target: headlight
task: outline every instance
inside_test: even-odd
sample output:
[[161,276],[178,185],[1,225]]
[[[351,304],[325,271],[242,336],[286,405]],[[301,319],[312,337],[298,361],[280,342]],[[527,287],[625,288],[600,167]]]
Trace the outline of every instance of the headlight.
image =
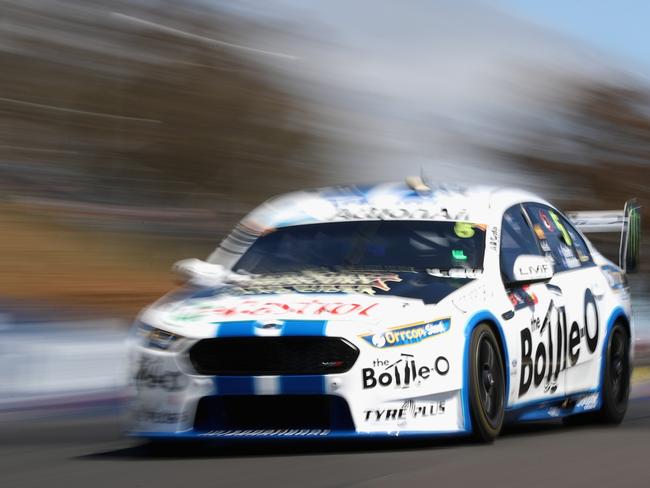
[[138,322],[135,329],[136,338],[141,342],[143,346],[155,349],[168,350],[174,343],[183,338],[183,336],[162,330],[141,322]]

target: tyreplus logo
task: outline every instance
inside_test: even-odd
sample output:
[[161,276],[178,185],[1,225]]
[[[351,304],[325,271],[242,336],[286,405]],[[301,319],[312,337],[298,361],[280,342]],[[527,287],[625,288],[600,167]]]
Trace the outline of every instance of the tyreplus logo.
[[375,347],[380,348],[405,345],[417,343],[423,340],[443,333],[449,330],[450,326],[450,318],[444,318],[433,322],[412,324],[393,328],[378,334],[369,333],[359,336],[367,342]]
[[401,354],[399,359],[392,363],[388,360],[376,359],[372,364],[373,368],[362,368],[363,389],[372,389],[376,387],[390,387],[403,389],[419,385],[424,381],[436,375],[444,376],[448,374],[450,367],[448,360],[442,356],[437,357],[431,365],[418,365],[415,360],[413,355],[407,354]]

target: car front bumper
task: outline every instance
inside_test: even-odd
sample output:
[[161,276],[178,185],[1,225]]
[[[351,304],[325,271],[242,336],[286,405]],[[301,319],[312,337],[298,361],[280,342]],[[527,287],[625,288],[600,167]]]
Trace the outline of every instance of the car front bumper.
[[378,349],[359,337],[345,337],[360,353],[349,370],[330,374],[267,374],[259,375],[199,374],[188,353],[197,340],[176,351],[157,351],[135,343],[130,349],[132,392],[130,403],[130,434],[138,437],[184,439],[230,439],[345,438],[356,437],[456,435],[468,432],[467,400],[463,394],[463,355],[450,357],[447,351],[462,350],[451,335],[444,334],[436,339],[409,346]]

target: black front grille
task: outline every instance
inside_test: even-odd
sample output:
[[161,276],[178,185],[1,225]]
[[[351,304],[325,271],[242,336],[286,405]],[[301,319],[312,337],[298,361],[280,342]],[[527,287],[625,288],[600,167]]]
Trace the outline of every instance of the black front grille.
[[350,370],[360,353],[355,346],[342,338],[328,337],[234,337],[224,338],[205,339],[196,343],[190,350],[189,356],[192,364],[199,374],[214,375],[302,375],[340,373]]
[[227,429],[241,430],[258,429],[320,429],[342,431],[354,431],[354,425],[347,402],[343,398],[329,395],[285,395],[273,396],[259,395],[257,396],[214,396],[201,398],[197,407],[194,424],[194,429],[199,432]]

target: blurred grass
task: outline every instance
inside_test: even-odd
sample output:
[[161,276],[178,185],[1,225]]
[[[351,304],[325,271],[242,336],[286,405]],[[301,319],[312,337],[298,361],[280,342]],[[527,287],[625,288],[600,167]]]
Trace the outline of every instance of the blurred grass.
[[632,383],[650,382],[650,366],[643,366],[641,367],[637,367],[633,370],[632,379]]
[[24,300],[37,306],[55,305],[83,312],[93,310],[126,317],[133,315],[144,305],[168,291],[173,284],[173,274],[169,271],[172,263],[183,256],[184,250],[190,255],[202,255],[210,251],[206,244],[191,245],[186,242],[179,246],[178,238],[166,238],[158,235],[106,232],[76,228],[36,214],[21,205],[0,204],[0,221],[3,237],[0,241],[0,268],[2,272],[0,283],[0,296],[11,299]]

